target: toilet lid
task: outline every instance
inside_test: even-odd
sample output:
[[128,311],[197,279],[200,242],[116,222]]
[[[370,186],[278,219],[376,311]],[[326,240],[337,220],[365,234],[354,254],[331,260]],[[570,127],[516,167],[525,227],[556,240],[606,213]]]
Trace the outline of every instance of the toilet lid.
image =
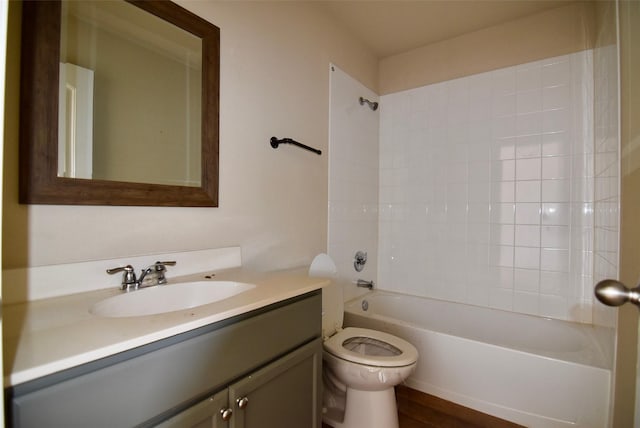
[[334,279],[329,286],[323,288],[322,293],[322,334],[323,338],[327,338],[333,335],[342,327],[344,316],[344,299],[341,284],[336,280],[337,272],[337,268],[331,257],[323,253],[315,257],[309,269],[309,276],[330,278]]
[[332,337],[324,342],[324,349],[336,357],[359,364],[378,367],[401,367],[413,364],[417,361],[418,355],[417,349],[410,343],[400,338],[390,334],[374,330],[353,327],[349,327],[337,333]]

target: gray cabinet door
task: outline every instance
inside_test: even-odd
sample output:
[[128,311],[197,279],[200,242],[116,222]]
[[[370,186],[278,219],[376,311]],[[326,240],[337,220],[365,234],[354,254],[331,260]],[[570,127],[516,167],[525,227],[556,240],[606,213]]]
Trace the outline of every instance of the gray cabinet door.
[[320,387],[321,377],[322,341],[318,339],[264,367],[229,387],[229,403],[234,413],[230,421],[230,428],[321,428],[321,392]]
[[[228,390],[226,389],[211,397],[189,408],[158,425],[158,428],[228,428],[228,418],[232,417],[233,410],[228,407]],[[223,412],[226,412],[223,417]]]

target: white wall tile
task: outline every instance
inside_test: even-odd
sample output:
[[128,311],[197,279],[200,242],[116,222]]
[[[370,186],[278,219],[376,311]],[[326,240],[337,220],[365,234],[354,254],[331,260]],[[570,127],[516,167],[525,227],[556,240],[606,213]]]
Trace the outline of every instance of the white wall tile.
[[514,267],[514,247],[509,245],[491,245],[489,248],[489,264],[493,266],[505,268],[506,267]]
[[565,155],[571,155],[571,136],[570,132],[563,130],[550,132],[545,132],[542,137],[542,156]]
[[541,270],[540,273],[540,293],[550,295],[548,294],[566,296],[570,290],[567,286],[570,282],[570,275],[566,272],[556,272]]
[[571,89],[569,85],[565,84],[559,84],[554,86],[544,86],[542,94],[542,108],[545,110],[550,110],[570,107],[571,99]]
[[[487,160],[476,160],[474,156],[470,156],[470,160],[468,164],[468,180],[471,182],[487,182],[491,181],[493,176],[492,171],[492,163]],[[507,162],[514,162],[512,161],[504,161]]]
[[467,219],[469,224],[488,224],[490,221],[490,203],[486,202],[468,202],[468,208]]
[[516,119],[516,136],[524,136],[541,134],[544,128],[543,127],[544,121],[546,117],[545,113],[538,111],[534,111],[536,112],[519,113]]
[[516,96],[516,103],[517,101],[516,109],[518,114],[522,114],[529,113],[538,112],[542,110],[542,88],[538,86],[532,89],[524,91],[519,91]]
[[538,247],[515,247],[514,267],[522,269],[539,269],[541,265],[541,249]]
[[539,297],[539,315],[549,317],[560,319],[570,319],[570,315],[567,310],[567,299],[561,296],[547,295],[541,294]]
[[506,224],[491,224],[490,229],[490,240],[491,244],[496,245],[514,245],[514,225]]
[[516,91],[516,72],[514,67],[510,67],[505,69],[497,70],[494,72],[490,73],[491,77],[492,91],[494,97],[502,96],[510,94],[514,94]]
[[[508,136],[498,137],[494,138],[491,143],[491,160],[500,160],[515,159],[515,149],[517,140],[515,136],[507,135]],[[514,130],[511,133],[515,132],[515,119],[513,119],[513,126]]]
[[473,130],[475,130],[475,134],[479,136],[479,140],[474,141],[470,141],[468,148],[468,156],[470,161],[489,161],[492,159],[491,130],[489,125],[483,123],[484,133],[488,133],[490,135],[484,138],[481,136],[483,129],[477,127]]
[[533,63],[520,66],[517,67],[516,78],[517,79],[516,86],[518,92],[524,91],[539,90],[542,88],[542,69],[540,65],[541,64]]
[[521,291],[514,291],[514,297],[513,310],[522,313],[535,315],[539,314],[539,296],[537,293],[533,293]]
[[[594,132],[590,76],[593,70],[588,51],[552,58],[384,96],[381,102],[380,147],[379,229],[380,275],[397,275],[408,282],[403,291],[426,296],[444,298],[526,313],[591,323],[588,307],[592,299],[588,285],[594,270],[609,271],[611,254],[603,250],[616,248],[618,242],[606,231],[617,225],[617,188],[617,158],[610,134],[600,125],[595,133],[609,152],[594,161]],[[603,251],[597,253],[593,248],[594,240]],[[599,226],[597,235],[591,231],[594,224]],[[349,193],[338,193],[347,202]]]
[[566,179],[564,180],[542,180],[541,187],[541,202],[560,202],[573,200],[571,198],[571,180]]
[[500,181],[496,182],[491,182],[491,200],[496,202],[505,203],[510,202],[514,202],[516,196],[515,192],[516,182],[512,181]]
[[514,116],[517,111],[517,98],[515,93],[508,93],[503,95],[493,97],[492,102],[492,109],[493,117],[496,118],[508,116]]
[[514,290],[533,292],[531,293],[538,293],[540,288],[540,271],[537,269],[525,269],[516,268],[514,271]]
[[490,171],[490,177],[491,181],[496,181],[500,182],[507,181],[511,181],[515,180],[515,170],[516,160],[496,160],[491,163],[489,171]]
[[566,85],[571,83],[571,64],[569,58],[564,58],[549,62],[542,67],[542,83],[545,88],[561,85]]
[[515,189],[516,193],[515,198],[516,202],[536,202],[540,201],[541,195],[541,181],[537,180],[530,181],[517,181],[515,184]]
[[467,241],[470,245],[477,244],[488,244],[490,241],[490,225],[486,223],[471,223],[467,225]]
[[569,156],[550,156],[542,159],[542,179],[555,179],[570,178],[572,175],[572,158]]
[[[390,109],[391,116],[384,115],[379,121],[379,113],[361,107],[358,103],[359,95],[374,100],[375,94],[334,66],[331,74],[331,118],[329,151],[329,209],[327,250],[338,266],[338,278],[343,284],[345,298],[355,297],[361,291],[351,284],[359,275],[353,268],[353,258],[356,251],[361,250],[368,252],[368,262],[362,274],[364,279],[378,281],[378,229],[385,230],[385,223],[379,224],[379,220],[392,221],[396,218],[395,201],[401,198],[396,191],[407,180],[402,171],[389,169],[394,165],[401,164],[402,154],[398,155],[387,139],[398,129],[395,120],[398,116]],[[385,200],[385,205],[379,205],[379,196]],[[388,257],[388,253],[382,252],[381,261]],[[385,138],[379,139],[379,130],[385,134]],[[387,265],[381,271],[389,272]],[[380,169],[381,164],[389,167]],[[379,141],[381,150],[377,150]],[[348,117],[343,116],[348,111]]]
[[515,204],[515,222],[518,224],[523,224],[536,225],[541,224],[541,209],[542,205],[538,202],[533,203],[519,203]]
[[[490,219],[491,223],[508,224],[514,224],[514,216],[516,205],[512,203],[491,203],[490,209],[491,207]],[[538,216],[539,219],[539,213]]]
[[513,290],[509,289],[497,288],[491,288],[489,296],[489,307],[510,311],[513,310]]
[[542,248],[540,254],[540,268],[543,270],[557,272],[570,272],[570,255],[569,250]]
[[469,202],[487,202],[491,201],[491,183],[486,181],[480,181],[470,180],[467,187],[468,190]]
[[515,225],[515,245],[519,246],[534,247],[541,247],[541,230],[540,226],[536,225]]
[[543,226],[541,229],[541,246],[545,248],[566,249],[571,249],[571,242],[570,227],[566,226]]
[[517,143],[515,148],[516,152],[515,155],[517,159],[539,157],[542,155],[542,135],[538,134],[528,135],[518,136],[516,140]]
[[571,205],[568,203],[542,203],[542,225],[564,225],[566,226],[570,224],[571,214]]
[[561,108],[559,109],[547,110],[542,113],[542,132],[546,134],[552,133],[564,132],[571,128],[572,120],[572,116],[569,109]]
[[[523,159],[518,159],[516,162],[516,180],[538,180],[541,178],[542,170],[542,158],[525,158]],[[539,198],[540,194],[538,193],[534,197]]]

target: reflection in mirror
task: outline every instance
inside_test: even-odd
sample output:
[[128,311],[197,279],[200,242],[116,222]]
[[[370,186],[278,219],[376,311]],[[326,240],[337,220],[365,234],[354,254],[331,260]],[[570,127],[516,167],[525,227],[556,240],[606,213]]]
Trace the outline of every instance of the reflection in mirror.
[[20,109],[20,203],[36,204],[125,205],[218,207],[219,49],[220,29],[168,0],[121,0],[99,2],[50,0],[23,2]]
[[61,16],[58,176],[130,182],[191,186],[200,187],[201,55],[201,39],[126,2],[63,1]]

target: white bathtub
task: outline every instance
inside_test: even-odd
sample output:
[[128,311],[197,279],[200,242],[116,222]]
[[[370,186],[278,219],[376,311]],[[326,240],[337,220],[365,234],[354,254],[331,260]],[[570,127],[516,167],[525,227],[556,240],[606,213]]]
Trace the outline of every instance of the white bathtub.
[[[402,337],[415,345],[420,354],[416,371],[406,382],[408,386],[476,410],[530,427],[588,427],[601,428],[608,426],[610,382],[612,359],[610,354],[612,335],[609,331],[585,325],[524,315],[503,311],[382,291],[375,291],[345,304],[345,326],[355,326],[380,330]],[[363,301],[367,301],[368,310],[363,310]]]

